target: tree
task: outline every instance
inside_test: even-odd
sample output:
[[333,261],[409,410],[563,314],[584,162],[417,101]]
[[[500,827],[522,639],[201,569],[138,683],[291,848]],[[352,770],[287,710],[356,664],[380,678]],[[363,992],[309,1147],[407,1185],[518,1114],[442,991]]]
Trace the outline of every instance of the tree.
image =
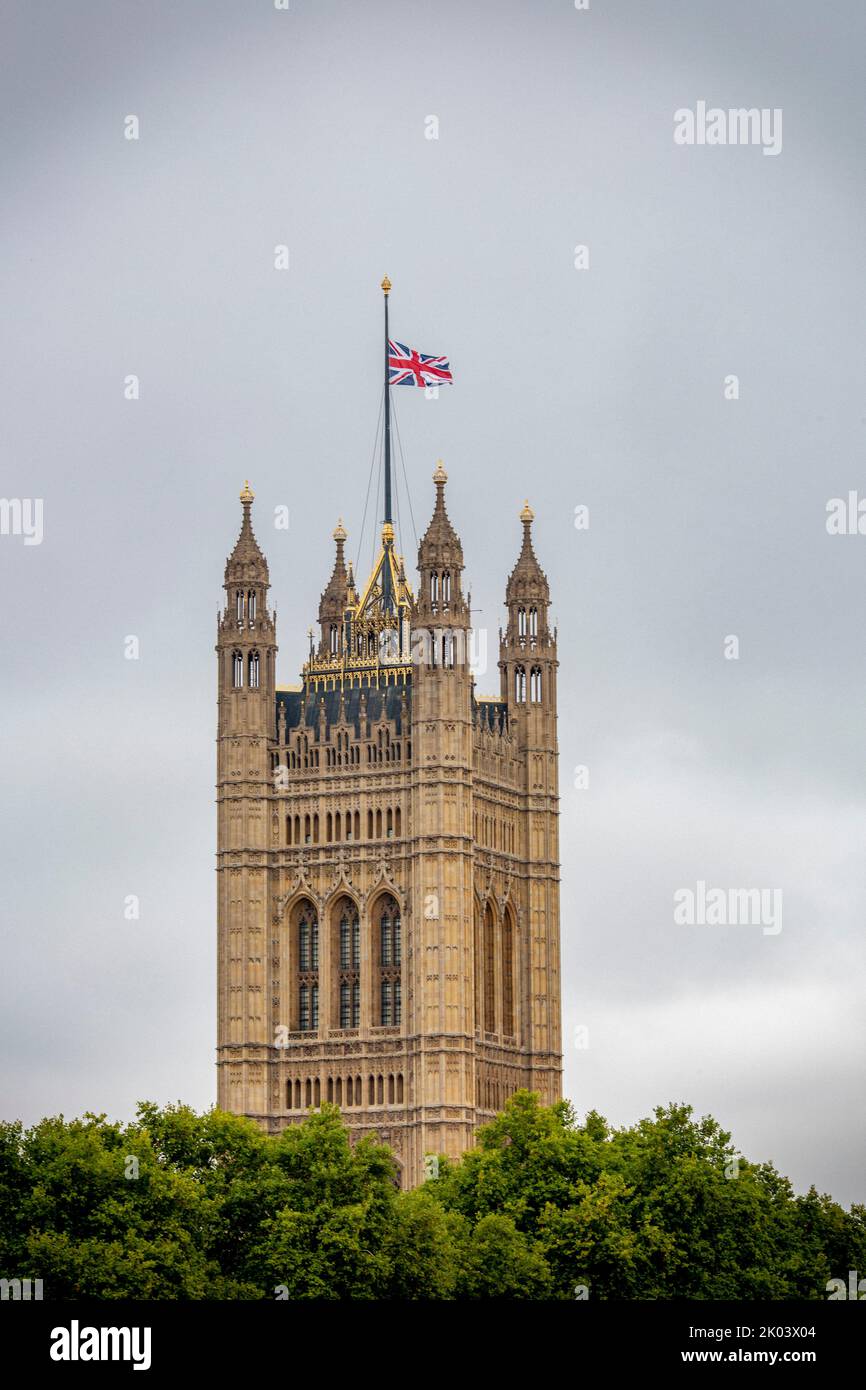
[[25,1132],[20,1124],[0,1124],[0,1277],[42,1279],[47,1299],[239,1299],[572,1299],[583,1294],[600,1299],[824,1299],[828,1279],[866,1270],[866,1208],[846,1210],[813,1188],[799,1196],[771,1164],[751,1164],[736,1153],[726,1132],[711,1118],[695,1119],[689,1106],[672,1104],[632,1126],[616,1130],[593,1111],[580,1123],[566,1102],[543,1108],[537,1096],[523,1090],[479,1133],[477,1146],[457,1163],[440,1160],[438,1177],[410,1193],[398,1191],[396,1163],[387,1147],[367,1137],[353,1145],[337,1108],[327,1105],[274,1139],[249,1120],[212,1109],[201,1116],[184,1106],[139,1105],[136,1120],[124,1127],[92,1113],[79,1120],[46,1119]]

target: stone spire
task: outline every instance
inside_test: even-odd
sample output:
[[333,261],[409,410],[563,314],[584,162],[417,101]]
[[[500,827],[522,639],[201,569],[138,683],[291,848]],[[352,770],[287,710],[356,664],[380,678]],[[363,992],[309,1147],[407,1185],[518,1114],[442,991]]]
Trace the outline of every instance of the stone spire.
[[510,606],[514,603],[522,601],[528,603],[532,601],[548,604],[550,600],[548,580],[538,561],[533,548],[531,529],[534,518],[534,514],[527,500],[519,516],[523,526],[523,538],[522,547],[516,564],[509,577],[506,589],[506,604]]
[[334,654],[335,650],[330,631],[332,626],[336,627],[339,646],[339,635],[349,597],[350,579],[346,566],[344,550],[347,534],[340,518],[332,536],[336,544],[336,555],[333,571],[326,587],[322,594],[319,607],[319,621],[322,627],[320,655]]
[[535,516],[527,500],[520,514],[523,531],[522,547],[516,563],[507,581],[505,599],[508,610],[507,642],[524,646],[528,640],[531,647],[536,647],[539,642],[546,644],[550,639],[548,624],[548,612],[550,601],[549,583],[534,552],[531,527]]
[[436,498],[432,517],[419,546],[418,565],[421,580],[417,606],[417,616],[424,622],[434,617],[440,621],[445,619],[462,624],[468,623],[468,609],[462,594],[461,573],[464,567],[462,544],[447,514],[444,496],[447,474],[440,459],[432,478],[436,487]]
[[436,487],[436,499],[431,520],[419,546],[418,561],[419,571],[452,567],[463,568],[463,555],[461,542],[447,514],[444,493],[448,475],[440,459],[432,477]]
[[268,587],[269,577],[267,561],[259,546],[252,528],[251,511],[254,495],[247,480],[240,494],[243,512],[240,534],[231,555],[227,559],[225,573],[225,587],[255,583]]

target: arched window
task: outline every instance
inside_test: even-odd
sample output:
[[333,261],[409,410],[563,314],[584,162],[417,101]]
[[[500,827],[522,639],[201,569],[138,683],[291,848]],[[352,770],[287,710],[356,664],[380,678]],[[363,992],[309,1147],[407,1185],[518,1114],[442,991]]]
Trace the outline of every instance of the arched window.
[[358,910],[352,899],[345,897],[339,901],[336,914],[338,927],[338,986],[340,1021],[340,1028],[358,1028],[360,1021],[360,926]]
[[495,927],[492,909],[489,903],[485,906],[484,919],[483,944],[484,1012],[484,1028],[486,1032],[496,1032],[495,1003]]
[[521,666],[515,667],[515,702],[520,703],[525,702],[526,698],[526,676],[525,669]]
[[518,636],[521,638],[525,637],[526,633],[526,610],[523,606],[519,607],[517,616],[518,620]]
[[254,689],[259,687],[259,674],[260,662],[258,652],[251,652],[249,656],[249,687]]
[[541,669],[537,667],[533,667],[530,674],[530,700],[535,703],[540,703],[542,699],[542,673]]
[[236,619],[238,624],[242,624],[243,618],[244,600],[242,591],[236,591]]
[[401,1021],[401,969],[402,957],[401,918],[399,906],[393,897],[387,896],[381,900],[376,914],[378,921],[377,945],[379,984],[378,992],[379,1020],[381,1026],[398,1026]]
[[506,910],[502,926],[502,1033],[511,1037],[514,1033],[513,944],[513,925],[510,911]]
[[455,647],[454,634],[450,632],[445,632],[442,638],[442,664],[445,669],[453,668],[454,664],[454,651]]
[[232,656],[232,683],[234,688],[241,688],[243,685],[243,679],[244,667],[243,656],[241,652],[235,651]]
[[449,604],[451,595],[451,579],[450,572],[445,571],[442,575],[442,597],[443,605],[447,606]]
[[254,590],[250,590],[247,595],[247,614],[248,620],[251,625],[255,622],[256,616],[256,594]]
[[318,1029],[319,990],[318,983],[319,955],[319,926],[316,910],[312,903],[305,901],[300,905],[297,918],[297,955],[299,978],[299,1021],[298,1026],[300,1031],[314,1031]]
[[431,575],[431,602],[435,610],[438,604],[439,594],[439,577],[438,573],[434,572]]
[[534,606],[530,608],[529,617],[529,632],[531,637],[534,638],[537,636],[538,626],[538,617],[537,608]]

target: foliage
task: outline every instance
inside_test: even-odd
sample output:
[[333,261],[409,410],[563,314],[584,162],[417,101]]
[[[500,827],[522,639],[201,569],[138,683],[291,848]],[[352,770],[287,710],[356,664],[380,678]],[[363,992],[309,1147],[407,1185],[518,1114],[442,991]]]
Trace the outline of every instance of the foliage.
[[669,1105],[631,1127],[615,1129],[593,1111],[580,1124],[566,1101],[544,1108],[534,1094],[522,1091],[478,1135],[478,1145],[455,1164],[441,1159],[438,1176],[411,1193],[397,1190],[397,1167],[387,1147],[369,1138],[352,1145],[338,1110],[328,1105],[273,1139],[248,1120],[215,1110],[199,1115],[184,1106],[139,1105],[136,1120],[124,1127],[94,1113],[74,1121],[50,1118],[25,1131],[19,1123],[0,1124],[0,1277],[42,1278],[47,1298],[236,1299],[574,1299],[584,1287],[592,1299],[825,1299],[827,1279],[866,1269],[866,1208],[846,1210],[814,1189],[799,1196],[771,1164],[752,1164],[737,1156],[727,1135],[711,1117],[696,1120],[687,1105]]

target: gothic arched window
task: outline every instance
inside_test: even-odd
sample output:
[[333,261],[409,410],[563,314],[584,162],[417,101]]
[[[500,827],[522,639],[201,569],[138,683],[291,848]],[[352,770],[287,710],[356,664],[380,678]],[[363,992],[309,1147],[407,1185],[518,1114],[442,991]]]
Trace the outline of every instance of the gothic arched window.
[[525,669],[521,666],[515,667],[515,702],[520,703],[525,702],[526,698],[526,676]]
[[248,684],[251,689],[255,689],[259,687],[260,681],[260,661],[258,652],[251,652],[249,656],[249,675]]
[[319,953],[319,930],[317,913],[312,903],[305,901],[299,909],[297,919],[297,955],[299,979],[299,1031],[314,1031],[318,1029],[319,990],[318,985]]
[[331,624],[330,629],[330,654],[333,655],[337,654],[338,650],[338,628],[336,624]]
[[522,606],[518,608],[518,636],[522,638],[526,635],[526,609]]
[[529,619],[529,632],[531,637],[536,637],[538,629],[538,615],[537,608],[534,606],[530,608]]
[[247,595],[247,616],[250,624],[254,623],[256,618],[256,594],[254,590],[250,590]]
[[530,698],[532,702],[540,703],[542,699],[542,673],[540,668],[536,667],[531,669],[530,680]]
[[402,959],[401,916],[399,906],[393,897],[385,896],[376,911],[378,930],[377,936],[379,985],[379,1021],[382,1026],[398,1026],[401,1021],[401,965]]
[[447,571],[442,574],[442,597],[443,605],[448,606],[451,596],[451,579],[450,572]]
[[234,688],[241,688],[243,684],[244,665],[242,653],[235,651],[232,656],[232,683]]
[[241,624],[243,619],[244,602],[243,593],[241,590],[236,591],[236,618],[238,623]]
[[513,954],[513,924],[510,910],[506,910],[502,927],[502,1033],[507,1036],[511,1036],[515,1033],[514,1022]]
[[489,903],[485,906],[483,932],[483,975],[484,987],[483,1004],[484,1028],[486,1032],[496,1032],[495,1001],[495,929],[492,909]]
[[338,903],[336,915],[338,927],[338,989],[340,1016],[339,1024],[340,1028],[358,1028],[360,1021],[360,925],[357,907],[352,899],[345,897]]

